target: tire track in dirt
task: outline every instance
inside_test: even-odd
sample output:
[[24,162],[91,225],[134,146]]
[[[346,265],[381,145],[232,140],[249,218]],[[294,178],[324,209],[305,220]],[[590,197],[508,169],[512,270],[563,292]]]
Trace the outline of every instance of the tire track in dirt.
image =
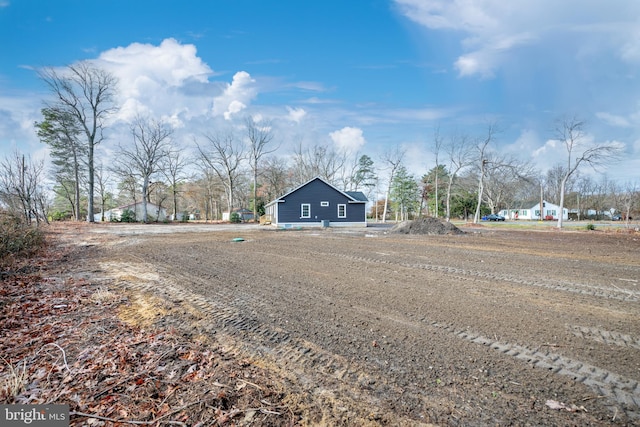
[[337,257],[363,263],[395,265],[400,267],[411,268],[450,274],[456,274],[464,276],[468,276],[491,280],[498,280],[519,285],[538,287],[553,290],[629,302],[636,302],[640,300],[640,291],[629,290],[614,287],[598,286],[567,282],[528,280],[518,276],[503,274],[497,274],[484,271],[466,269],[455,267],[432,264],[408,263],[399,263],[388,260],[370,257],[365,257],[342,253],[330,252],[325,252],[321,255]]
[[[159,289],[167,300],[180,304],[185,303],[197,308],[205,317],[196,325],[204,333],[225,333],[236,338],[231,345],[251,357],[272,358],[273,362],[286,370],[295,372],[309,384],[316,383],[317,389],[330,386],[347,393],[354,402],[363,399],[373,405],[380,405],[374,398],[361,392],[369,384],[382,384],[384,379],[364,372],[358,365],[340,356],[322,349],[310,342],[291,335],[282,329],[262,323],[241,313],[244,302],[229,291],[217,290],[204,295],[174,285],[173,283],[187,282],[193,285],[205,285],[210,282],[190,273],[174,274],[162,274],[163,278],[141,271],[145,269],[128,264],[116,267],[120,286],[142,292],[157,294]],[[540,369],[571,378],[577,382],[584,384],[606,399],[612,412],[619,408],[631,419],[640,421],[640,383],[590,364],[555,353],[489,338],[468,330],[461,330],[449,325],[423,319],[422,323],[429,327],[444,331],[468,342],[487,347]],[[635,346],[631,337],[590,328],[574,327],[572,331],[581,334],[597,332],[601,336],[610,337],[607,342]],[[132,276],[142,280],[131,281]]]
[[630,336],[630,335],[612,331],[608,331],[592,327],[574,325],[569,328],[571,333],[575,336],[582,339],[589,340],[608,345],[614,345],[622,347],[627,347],[640,350],[640,338]]
[[[616,410],[617,405],[621,405],[627,416],[635,420],[640,420],[640,386],[638,382],[593,365],[557,354],[506,342],[500,342],[466,330],[457,330],[451,326],[425,320],[430,326],[444,330],[462,339],[494,349],[504,354],[559,375],[570,377],[576,381],[584,384],[611,402],[610,406],[612,411]],[[499,280],[520,285],[541,287],[552,290],[569,292],[596,297],[627,301],[637,301],[640,293],[622,289],[571,283],[558,284],[551,282],[543,282],[524,280],[519,277],[440,265],[413,263],[399,263],[377,258],[357,256],[349,254],[323,252],[323,256],[332,256],[353,261],[374,264],[387,264],[412,269],[417,269],[458,275],[462,278],[469,277],[478,277],[484,279]],[[640,349],[640,342],[627,335],[588,327],[573,327],[571,333],[581,338],[589,338],[599,342]]]
[[[402,391],[391,385],[377,389],[375,394],[370,393],[370,384],[385,384],[384,378],[368,373],[357,364],[337,354],[327,351],[304,339],[295,337],[278,327],[264,324],[242,313],[244,299],[239,299],[229,291],[215,290],[204,295],[174,284],[187,282],[192,285],[206,285],[210,283],[195,274],[183,273],[178,274],[165,272],[161,275],[147,272],[152,266],[128,263],[105,263],[100,268],[111,273],[118,287],[142,294],[162,296],[169,305],[189,306],[198,310],[202,317],[191,325],[201,333],[215,335],[226,347],[243,355],[264,361],[271,360],[277,370],[289,374],[294,371],[297,378],[316,394],[321,395],[335,405],[335,401],[347,401],[346,407],[360,409],[359,417],[375,419],[382,416],[377,412],[384,407],[376,394],[383,395],[391,389],[399,395]],[[418,425],[431,426],[399,414],[390,414],[399,425]]]
[[546,369],[556,374],[566,376],[586,385],[611,402],[610,406],[612,411],[616,409],[617,405],[621,405],[626,415],[631,419],[640,420],[640,386],[637,381],[626,378],[601,368],[551,352],[528,348],[520,345],[504,342],[496,341],[478,334],[467,331],[456,331],[449,327],[435,324],[433,325],[450,331],[458,337],[474,343],[489,347],[506,355],[511,356],[530,364],[537,368]]
[[[195,266],[188,272],[182,270],[177,274],[156,264],[152,266],[162,277],[147,285],[122,283],[137,290],[157,294],[161,289],[167,299],[195,307],[204,314],[199,326],[203,332],[223,331],[234,338],[233,345],[244,353],[259,357],[269,356],[284,369],[295,371],[310,384],[320,378],[315,388],[332,383],[334,389],[340,389],[351,396],[354,401],[364,399],[375,407],[377,403],[372,396],[356,389],[356,385],[365,389],[368,383],[383,384],[384,378],[364,373],[363,369],[336,354],[326,351],[303,339],[294,336],[276,327],[259,321],[247,312],[247,306],[265,304],[258,298],[254,298],[251,292],[246,291],[239,293],[223,286],[216,286],[214,291],[209,285],[217,278],[202,279],[201,274],[208,272],[204,266]],[[609,402],[611,409],[620,405],[628,417],[635,420],[640,419],[640,393],[637,382],[590,364],[550,352],[492,339],[448,325],[425,320],[425,325],[474,344],[492,349],[500,353],[556,374],[568,377],[589,387]],[[467,280],[476,277],[489,280],[498,280],[518,285],[543,287],[547,289],[621,301],[633,302],[639,299],[640,293],[623,289],[548,280],[541,282],[533,280],[523,280],[517,276],[432,264],[403,262],[332,252],[306,251],[296,247],[296,256],[305,259],[309,257],[336,257],[362,264],[378,264],[443,273]],[[637,348],[631,337],[592,328],[576,328],[571,331],[577,337],[589,339],[589,334],[599,334],[604,343]],[[255,281],[255,275],[238,273],[237,265],[215,265],[221,272],[220,277],[234,277],[241,281]],[[196,292],[185,289],[177,283],[187,283],[198,288]],[[132,270],[132,274],[150,280],[152,276],[144,276]]]
[[[421,321],[428,326],[444,331],[466,341],[493,349],[503,354],[524,362],[536,368],[546,370],[555,374],[568,377],[591,388],[599,396],[607,399],[609,409],[614,413],[621,408],[630,419],[640,420],[640,384],[636,381],[590,364],[549,351],[529,348],[521,345],[492,339],[466,329],[457,329],[453,325],[445,324],[423,318]],[[407,323],[406,318],[402,320],[387,316],[389,320],[401,323]],[[372,314],[370,310],[360,307],[358,310]]]

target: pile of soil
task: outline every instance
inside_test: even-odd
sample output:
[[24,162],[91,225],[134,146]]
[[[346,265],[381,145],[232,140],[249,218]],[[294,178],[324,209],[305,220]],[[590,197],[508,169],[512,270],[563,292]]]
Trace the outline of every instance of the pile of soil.
[[464,232],[451,223],[439,220],[439,219],[431,217],[427,217],[400,223],[391,228],[390,233],[399,234],[438,235],[459,234],[464,234]]

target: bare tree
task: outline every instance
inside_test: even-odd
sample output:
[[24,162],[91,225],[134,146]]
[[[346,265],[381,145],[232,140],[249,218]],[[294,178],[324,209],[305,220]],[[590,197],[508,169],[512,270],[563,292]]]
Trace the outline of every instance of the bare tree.
[[37,224],[43,221],[48,222],[46,215],[46,198],[42,183],[42,175],[44,168],[44,161],[38,161],[32,162],[30,157],[15,151],[11,157],[5,157],[4,161],[0,162],[0,202],[6,206],[9,211],[22,218],[29,224],[34,218]]
[[382,223],[386,222],[386,218],[388,210],[390,196],[395,176],[402,164],[406,151],[397,146],[393,149],[382,154],[381,161],[385,164],[389,174],[388,183],[386,192],[382,219]]
[[154,120],[137,117],[131,125],[131,131],[133,138],[133,147],[127,149],[120,147],[120,157],[117,158],[116,163],[121,171],[126,172],[122,175],[130,174],[142,181],[142,192],[143,222],[148,222],[147,203],[150,181],[153,175],[159,172],[162,160],[167,154],[169,150],[169,142],[173,131],[166,124]]
[[103,131],[105,120],[115,109],[113,104],[117,83],[116,78],[107,71],[94,67],[88,62],[83,62],[68,66],[65,74],[59,74],[54,68],[46,68],[40,72],[40,77],[48,86],[55,97],[55,101],[50,107],[61,111],[65,111],[72,115],[84,132],[86,139],[88,178],[88,207],[87,218],[88,222],[94,222],[94,155],[95,147],[104,140]]
[[245,160],[245,151],[241,141],[239,141],[231,134],[227,134],[223,136],[210,134],[204,136],[208,142],[208,146],[203,148],[196,142],[199,151],[201,163],[205,172],[208,169],[213,171],[222,183],[224,187],[226,195],[229,215],[234,207],[234,193],[242,171],[241,168],[243,160]]
[[163,164],[161,170],[167,180],[168,180],[173,202],[173,218],[177,219],[179,214],[178,205],[178,198],[179,188],[184,179],[186,179],[185,170],[189,164],[189,160],[183,153],[182,149],[171,148],[167,152],[163,160]]
[[589,144],[586,139],[584,130],[585,122],[575,117],[562,119],[556,123],[556,135],[559,141],[564,145],[567,152],[567,156],[565,173],[561,182],[560,205],[560,212],[558,219],[557,227],[562,228],[563,222],[564,200],[567,183],[570,178],[578,169],[581,165],[586,164],[590,165],[595,171],[600,166],[610,163],[618,157],[620,153],[621,147],[616,143]]
[[[434,179],[435,183],[434,185],[435,197],[435,218],[438,218],[439,214],[438,210],[439,202],[439,177],[440,173],[439,162],[439,155],[442,148],[443,140],[440,134],[439,126],[434,132],[432,151],[435,156],[435,175]],[[447,221],[449,214],[447,211]],[[422,208],[420,212],[422,214]]]
[[113,196],[107,191],[108,181],[108,177],[106,172],[102,163],[100,163],[95,171],[96,181],[100,206],[101,214],[101,221],[104,222],[105,220],[105,212],[106,206],[109,200]]
[[119,165],[112,167],[112,171],[116,174],[121,176],[121,180],[118,184],[118,204],[124,204],[129,202],[133,203],[137,202],[137,196],[139,192],[139,185],[138,181],[131,170],[126,169],[122,169],[123,165]]
[[485,181],[483,198],[485,199],[492,213],[496,213],[501,207],[515,200],[517,194],[520,187],[536,180],[536,173],[529,163],[504,154],[488,153],[486,159]]
[[303,183],[315,177],[320,177],[334,185],[339,172],[343,169],[346,162],[346,156],[324,146],[320,145],[316,145],[305,151],[300,143],[294,153],[293,162],[294,160],[295,181],[294,185]]
[[473,222],[478,224],[480,217],[480,210],[484,189],[484,181],[489,161],[487,158],[488,150],[488,146],[493,140],[497,131],[497,127],[495,123],[488,123],[486,136],[477,144],[477,155],[476,159],[479,169],[477,204]]
[[446,200],[446,221],[450,221],[451,209],[451,198],[453,189],[453,185],[458,175],[462,170],[470,165],[472,160],[472,151],[473,147],[470,142],[468,136],[456,134],[450,138],[445,150],[448,157],[449,165]]
[[623,195],[621,199],[622,207],[624,210],[624,218],[626,222],[627,228],[630,226],[631,212],[634,207],[638,207],[640,200],[640,193],[638,183],[629,181],[624,184],[624,190]]
[[249,141],[248,154],[252,171],[253,197],[253,215],[254,221],[257,217],[257,195],[259,162],[263,156],[276,151],[278,147],[267,149],[267,145],[271,142],[273,138],[272,127],[270,122],[266,122],[260,125],[254,121],[252,117],[245,118],[245,125]]
[[265,162],[261,172],[261,179],[264,183],[264,190],[268,200],[272,200],[284,194],[291,185],[290,180],[290,170],[284,159],[272,156],[265,159]]

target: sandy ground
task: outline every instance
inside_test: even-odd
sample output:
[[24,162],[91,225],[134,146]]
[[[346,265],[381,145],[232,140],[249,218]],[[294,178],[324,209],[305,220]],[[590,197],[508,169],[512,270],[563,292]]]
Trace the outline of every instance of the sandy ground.
[[293,396],[300,396],[294,411],[300,415],[300,424],[353,425],[375,424],[502,425],[634,425],[640,420],[640,234],[626,231],[559,231],[544,227],[533,230],[511,230],[500,225],[488,227],[463,227],[463,235],[401,235],[388,233],[388,228],[291,230],[284,231],[252,225],[130,225],[110,224],[81,227],[68,237],[68,243],[81,247],[84,255],[71,269],[96,285],[136,295],[143,303],[121,309],[122,318],[163,328],[178,328],[188,337],[206,336],[279,377]]

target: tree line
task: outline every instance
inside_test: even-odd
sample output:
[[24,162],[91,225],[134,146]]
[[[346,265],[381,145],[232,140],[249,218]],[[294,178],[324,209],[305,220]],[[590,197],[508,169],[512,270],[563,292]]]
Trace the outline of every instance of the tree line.
[[[95,159],[96,148],[104,142],[109,119],[116,111],[117,79],[107,71],[83,62],[59,72],[49,67],[40,71],[40,77],[52,94],[42,110],[42,119],[33,125],[39,139],[49,147],[52,167],[47,176],[42,161],[33,161],[17,151],[0,163],[0,202],[4,208],[37,223],[51,219],[105,220],[104,212],[113,207],[141,202],[143,209],[142,222],[157,220],[147,209],[149,202],[166,209],[178,220],[193,217],[206,220],[219,220],[223,213],[239,208],[251,209],[254,219],[263,213],[265,204],[315,177],[321,177],[341,190],[363,191],[371,202],[370,216],[380,221],[408,219],[428,215],[445,219],[462,218],[478,222],[484,213],[524,207],[541,193],[547,201],[582,212],[620,212],[627,218],[640,206],[638,185],[632,181],[621,185],[603,177],[599,182],[580,172],[586,166],[597,168],[615,161],[620,154],[620,147],[613,143],[590,144],[585,137],[586,122],[574,117],[561,119],[556,124],[554,137],[566,148],[566,157],[543,174],[528,162],[498,151],[495,146],[499,129],[497,123],[488,123],[481,136],[462,133],[443,134],[437,128],[428,144],[436,162],[423,176],[415,177],[405,167],[406,153],[397,145],[375,159],[366,154],[340,152],[320,143],[307,148],[300,142],[290,153],[278,154],[281,145],[272,122],[246,117],[241,125],[204,133],[186,144],[176,140],[172,126],[161,119],[139,115],[129,122],[130,141],[111,147],[114,154],[108,164]],[[44,188],[47,177],[53,181],[53,198]],[[561,214],[557,227],[563,227]]]

